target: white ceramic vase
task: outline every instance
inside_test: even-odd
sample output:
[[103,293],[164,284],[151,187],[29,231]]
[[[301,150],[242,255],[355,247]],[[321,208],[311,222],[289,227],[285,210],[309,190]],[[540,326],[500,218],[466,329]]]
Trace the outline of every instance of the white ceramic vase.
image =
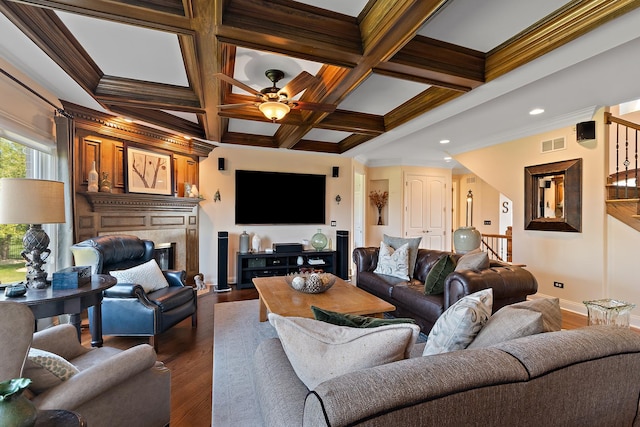
[[481,244],[481,235],[479,231],[473,227],[461,227],[454,231],[454,244],[455,252],[463,254],[479,248]]
[[259,252],[261,247],[261,238],[256,234],[255,233],[252,239],[252,251],[255,252]]

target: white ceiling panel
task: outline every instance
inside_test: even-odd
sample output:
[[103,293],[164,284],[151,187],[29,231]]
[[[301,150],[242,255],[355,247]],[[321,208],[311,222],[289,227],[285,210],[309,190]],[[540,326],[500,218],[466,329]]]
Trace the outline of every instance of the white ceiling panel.
[[62,12],[56,12],[60,18],[82,45],[103,72],[107,75],[181,86],[188,86],[188,80],[184,67],[178,39],[176,35],[148,29]]
[[229,119],[229,125],[228,127],[230,132],[245,133],[267,136],[273,136],[279,128],[279,124],[276,124],[268,122],[254,121],[235,119]]
[[524,1],[502,0],[454,0],[448,2],[438,13],[435,17],[428,21],[417,34],[440,40],[483,52],[487,52],[564,5],[568,1],[560,0],[546,0]]
[[320,129],[313,129],[305,135],[304,139],[306,140],[328,142],[337,143],[341,141],[352,134],[346,132],[326,130]]
[[372,74],[340,104],[340,109],[372,114],[384,115],[431,86],[425,84],[393,78],[376,74]]
[[357,17],[361,11],[367,4],[369,0],[301,0],[297,2],[337,12],[343,14],[348,15],[353,17]]

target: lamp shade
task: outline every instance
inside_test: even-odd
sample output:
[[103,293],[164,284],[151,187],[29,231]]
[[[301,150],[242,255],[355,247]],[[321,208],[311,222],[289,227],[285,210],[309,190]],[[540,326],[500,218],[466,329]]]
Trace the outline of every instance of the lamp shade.
[[33,179],[13,178],[1,178],[0,183],[0,224],[38,224],[65,223],[64,186],[63,182]]
[[281,119],[289,113],[290,107],[286,104],[280,102],[274,101],[267,101],[259,105],[260,111],[264,114],[266,118],[273,121]]

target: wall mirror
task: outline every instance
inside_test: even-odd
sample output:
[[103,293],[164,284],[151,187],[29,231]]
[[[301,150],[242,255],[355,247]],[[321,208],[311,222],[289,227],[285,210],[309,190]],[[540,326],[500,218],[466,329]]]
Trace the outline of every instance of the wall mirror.
[[582,184],[582,158],[526,167],[525,168],[525,229],[530,230],[560,231],[571,232],[581,232]]

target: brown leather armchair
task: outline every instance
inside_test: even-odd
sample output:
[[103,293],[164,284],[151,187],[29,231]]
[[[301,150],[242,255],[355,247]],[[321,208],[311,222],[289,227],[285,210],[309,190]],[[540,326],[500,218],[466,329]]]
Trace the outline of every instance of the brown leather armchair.
[[157,361],[156,354],[151,346],[143,344],[124,350],[109,347],[87,348],[79,344],[76,328],[69,324],[58,325],[33,334],[34,318],[30,309],[25,305],[14,302],[0,302],[0,381],[21,377],[34,378],[32,370],[27,369],[23,371],[30,347],[56,354],[75,366],[79,372],[67,379],[38,392],[31,399],[37,409],[64,409],[79,413],[91,427],[129,425],[155,427],[170,424],[170,393],[171,373],[162,363]]
[[[105,291],[102,306],[102,335],[135,336],[149,336],[151,345],[157,350],[157,335],[167,330],[188,317],[192,317],[192,327],[197,327],[197,292],[193,287],[185,285],[186,271],[163,271],[169,287],[146,293],[138,283],[119,283]],[[111,235],[95,237],[73,245],[71,249],[77,266],[91,266],[92,274],[107,274],[111,271],[128,269],[145,263],[153,259],[154,245],[152,241],[142,240],[135,236],[125,235]]]

